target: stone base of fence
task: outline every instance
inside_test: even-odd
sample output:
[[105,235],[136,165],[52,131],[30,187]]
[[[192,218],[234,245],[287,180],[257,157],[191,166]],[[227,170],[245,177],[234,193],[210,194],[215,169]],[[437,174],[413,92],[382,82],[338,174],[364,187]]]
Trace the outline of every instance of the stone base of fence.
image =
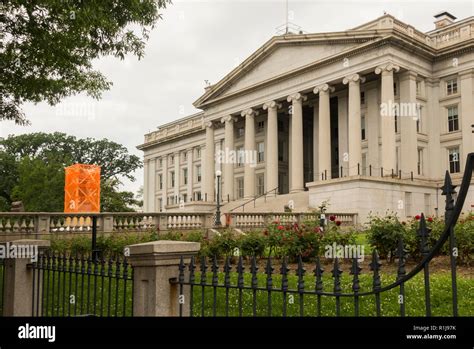
[[187,288],[180,294],[178,285],[169,282],[179,277],[179,265],[182,256],[185,265],[189,264],[192,257],[196,255],[200,249],[200,244],[193,242],[167,241],[156,241],[152,242],[133,245],[129,246],[130,255],[128,259],[134,269],[133,316],[179,316],[179,309],[180,301],[183,306],[182,316],[189,316],[190,312],[190,292]]
[[[33,302],[32,294],[33,284],[33,271],[30,265],[41,255],[44,250],[50,246],[50,242],[45,240],[32,240],[25,239],[9,242],[8,244],[4,243],[2,249],[6,252],[4,270],[3,311],[3,316],[32,316]],[[18,251],[27,251],[23,248],[26,246],[36,248],[37,254],[35,257],[30,255],[24,258],[26,254],[20,255],[18,253],[12,254],[13,249],[15,245]]]

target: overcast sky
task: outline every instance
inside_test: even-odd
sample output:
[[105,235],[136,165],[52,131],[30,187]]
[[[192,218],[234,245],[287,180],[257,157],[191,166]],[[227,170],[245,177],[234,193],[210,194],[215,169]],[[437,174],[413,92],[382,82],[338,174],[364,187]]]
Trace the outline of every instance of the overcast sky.
[[[1,122],[0,127],[0,137],[31,132],[62,132],[80,137],[106,138],[125,145],[133,154],[142,155],[135,147],[143,142],[144,134],[154,130],[159,125],[196,112],[192,104],[204,91],[205,79],[214,84],[275,34],[276,28],[285,22],[285,1],[255,0],[251,1],[237,0],[182,1],[174,0],[173,4],[163,11],[163,20],[159,21],[147,44],[145,57],[140,61],[135,57],[130,57],[123,61],[108,57],[97,61],[96,68],[113,82],[113,86],[99,102],[81,95],[66,99],[59,105],[52,107],[46,104],[26,105],[24,109],[32,125],[27,127],[16,126],[10,122]],[[365,1],[311,0],[301,1],[289,0],[289,19],[307,32],[343,31],[383,15],[384,11],[422,31],[434,29],[433,15],[445,9],[460,19],[474,15],[474,0],[444,1],[395,1]],[[127,190],[136,191],[143,183],[143,169],[136,172],[137,182],[124,184]]]

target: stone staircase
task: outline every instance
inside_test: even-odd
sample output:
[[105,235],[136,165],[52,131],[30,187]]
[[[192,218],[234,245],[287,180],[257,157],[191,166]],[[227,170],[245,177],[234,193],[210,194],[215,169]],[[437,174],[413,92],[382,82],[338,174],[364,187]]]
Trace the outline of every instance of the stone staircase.
[[[301,193],[284,194],[275,196],[274,194],[270,194],[265,197],[264,196],[257,198],[254,202],[247,199],[242,199],[230,202],[222,206],[221,211],[225,213],[230,212],[235,209],[233,212],[249,212],[247,213],[256,212],[284,212],[284,207],[292,202],[293,204],[293,211],[300,212],[307,212],[312,210],[309,207],[309,197],[308,192],[299,192]],[[238,207],[247,202],[247,204],[243,207]]]

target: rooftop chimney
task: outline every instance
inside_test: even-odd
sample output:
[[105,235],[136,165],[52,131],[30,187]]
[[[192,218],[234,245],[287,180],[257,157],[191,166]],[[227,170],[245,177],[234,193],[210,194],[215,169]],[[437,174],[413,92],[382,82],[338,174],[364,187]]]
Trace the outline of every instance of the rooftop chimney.
[[434,15],[435,19],[435,21],[434,21],[436,29],[438,29],[446,26],[452,23],[456,20],[456,17],[446,11],[444,11]]

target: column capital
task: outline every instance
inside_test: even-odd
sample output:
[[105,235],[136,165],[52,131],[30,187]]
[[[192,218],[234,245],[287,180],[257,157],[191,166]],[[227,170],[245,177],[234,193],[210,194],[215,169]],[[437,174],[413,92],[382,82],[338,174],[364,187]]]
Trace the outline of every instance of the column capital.
[[307,100],[307,96],[304,95],[298,92],[299,93],[295,93],[288,96],[287,99],[288,102],[299,101],[305,101]]
[[357,73],[349,75],[345,77],[344,76],[343,83],[345,85],[351,83],[364,83],[366,80],[366,78]]
[[212,121],[206,121],[208,122],[204,122],[203,125],[203,129],[212,128],[214,127],[214,125]]
[[227,123],[234,122],[236,121],[235,117],[232,116],[232,115],[228,115],[221,118],[221,123]]
[[278,109],[282,107],[282,104],[275,101],[268,101],[263,104],[263,108],[264,110],[271,109]]
[[377,66],[374,73],[379,74],[386,72],[384,73],[395,71],[393,72],[398,72],[400,69],[400,67],[391,62]]
[[252,108],[249,108],[241,112],[241,116],[244,117],[253,117],[258,115],[258,111],[257,111]]
[[330,85],[326,83],[317,86],[313,89],[313,93],[316,94],[323,92],[327,92],[331,93],[335,91],[334,87],[330,86]]

